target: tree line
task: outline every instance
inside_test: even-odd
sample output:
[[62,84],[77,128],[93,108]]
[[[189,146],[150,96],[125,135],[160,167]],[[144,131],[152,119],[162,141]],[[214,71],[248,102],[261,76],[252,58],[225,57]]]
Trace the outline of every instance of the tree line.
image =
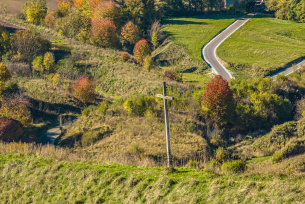
[[276,17],[276,18],[284,20],[291,20],[303,23],[305,22],[305,0],[267,0],[266,3],[267,10],[274,13]]

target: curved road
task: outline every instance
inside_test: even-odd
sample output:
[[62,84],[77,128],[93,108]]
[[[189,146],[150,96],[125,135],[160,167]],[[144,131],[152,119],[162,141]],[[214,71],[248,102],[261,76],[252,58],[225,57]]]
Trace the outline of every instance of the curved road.
[[[220,75],[225,79],[228,81],[233,78],[231,74],[223,65],[219,60],[216,54],[216,51],[220,44],[233,34],[236,31],[241,27],[248,21],[256,15],[251,13],[237,20],[223,31],[211,40],[202,50],[202,54],[203,58],[208,64],[212,69],[215,74]],[[286,76],[305,66],[305,60],[302,60],[292,66],[282,70],[275,74],[274,74],[270,76],[274,78],[272,79],[276,79],[276,76],[280,74]]]
[[228,81],[233,78],[229,71],[224,67],[218,59],[216,54],[216,50],[222,42],[228,38],[230,36],[237,30],[253,17],[256,15],[254,14],[249,14],[247,15],[242,17],[237,20],[218,35],[215,37],[204,47],[202,51],[202,55],[204,59],[212,69],[215,74],[218,74]]

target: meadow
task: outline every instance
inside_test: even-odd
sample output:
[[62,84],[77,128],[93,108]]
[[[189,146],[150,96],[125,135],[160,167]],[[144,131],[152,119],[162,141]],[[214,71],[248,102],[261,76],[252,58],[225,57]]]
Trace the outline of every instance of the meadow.
[[233,15],[229,15],[219,14],[220,15],[202,16],[187,18],[173,18],[164,20],[165,27],[164,31],[169,35],[171,40],[172,40],[177,44],[185,48],[190,56],[193,60],[202,61],[201,55],[201,51],[202,47],[206,44],[216,35],[235,21],[238,16]]
[[235,73],[237,77],[242,77],[244,78],[249,77],[267,76],[276,73],[281,69],[300,61],[305,55],[305,38],[304,34],[305,30],[305,25],[300,23],[272,18],[268,15],[260,15],[253,18],[237,31],[229,38],[221,44],[217,51],[217,54],[220,58],[228,63],[230,69]]
[[[189,166],[172,170],[167,168],[142,166],[138,167],[111,163],[113,162],[101,162],[101,159],[95,160],[80,152],[74,153],[70,150],[55,148],[51,146],[38,147],[34,145],[17,143],[5,144],[1,143],[0,166],[1,173],[0,194],[1,203],[109,203],[166,203],[171,202],[180,203],[301,203],[305,200],[304,187],[304,175],[296,172],[268,173],[256,174],[250,171],[241,174],[219,173],[206,167]],[[278,167],[269,162],[269,167]],[[268,162],[268,160],[256,163]]]

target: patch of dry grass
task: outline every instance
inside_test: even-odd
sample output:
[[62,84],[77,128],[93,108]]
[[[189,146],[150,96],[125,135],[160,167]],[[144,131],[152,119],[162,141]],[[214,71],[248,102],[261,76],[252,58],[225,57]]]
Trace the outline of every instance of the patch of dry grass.
[[[22,7],[28,0],[0,0],[0,14],[4,15],[15,16],[19,13]],[[57,9],[56,0],[46,0],[47,6],[49,10],[53,10]]]

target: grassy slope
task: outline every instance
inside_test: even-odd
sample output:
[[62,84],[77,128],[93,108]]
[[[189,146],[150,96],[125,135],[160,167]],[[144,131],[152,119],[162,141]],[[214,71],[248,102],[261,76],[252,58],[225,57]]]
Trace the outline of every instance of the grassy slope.
[[179,45],[185,48],[189,54],[191,58],[198,61],[202,61],[201,54],[201,50],[203,46],[211,40],[214,36],[234,22],[237,16],[219,15],[215,15],[211,16],[205,17],[179,18],[168,19],[164,21],[165,25],[165,30],[169,35],[172,40]]
[[[272,72],[274,72],[288,63],[297,59],[305,56],[305,38],[304,34],[305,30],[305,24],[302,24],[288,21],[278,20],[273,18],[261,16],[257,16],[251,20],[222,44],[217,51],[218,56],[233,66],[233,64],[244,66],[239,69],[232,68],[233,71],[242,76],[255,76],[253,73],[260,75],[268,75]],[[262,68],[253,69],[249,68],[254,64],[256,64]]]
[[0,158],[1,179],[0,188],[1,193],[0,196],[1,203],[121,203],[167,203],[171,202],[178,203],[259,203],[302,203],[305,198],[304,176],[300,175],[292,175],[288,176],[284,175],[255,175],[246,173],[238,175],[216,175],[212,173],[206,173],[201,171],[184,168],[178,168],[176,172],[170,174],[162,168],[135,167],[115,164],[102,164],[94,162],[61,161],[57,161],[49,156],[38,156],[16,153],[1,153]]

